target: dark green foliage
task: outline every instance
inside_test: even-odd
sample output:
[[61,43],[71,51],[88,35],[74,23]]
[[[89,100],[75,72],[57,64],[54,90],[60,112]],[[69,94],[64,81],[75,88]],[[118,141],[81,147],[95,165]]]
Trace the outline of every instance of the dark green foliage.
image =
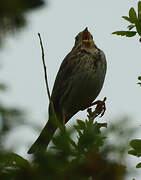
[[130,30],[134,28],[136,26],[132,24],[127,27],[129,30]]
[[18,30],[19,30],[25,26],[27,21],[27,20],[26,16],[25,16],[27,12],[31,11],[33,9],[41,7],[44,3],[44,0],[9,0],[1,0],[0,3],[0,41],[2,41],[3,37],[8,33],[13,33]]
[[14,153],[0,153],[0,157],[1,161],[0,160],[1,168],[4,167],[2,168],[13,167],[13,168],[16,167],[14,168],[19,167],[24,167],[29,165],[28,161],[24,159],[20,156]]
[[134,8],[130,8],[129,13],[129,18],[131,23],[136,23],[137,19],[137,16],[135,11]]
[[126,20],[131,23],[132,23],[131,19],[130,18],[126,16],[122,16],[122,18]]
[[[5,180],[11,180],[16,179],[16,178],[25,168],[29,167],[29,165],[28,161],[27,161],[20,156],[16,154],[11,152],[7,152],[6,147],[5,149],[4,143],[5,137],[8,137],[8,135],[11,131],[13,129],[18,125],[22,125],[24,122],[24,115],[23,111],[13,107],[8,107],[1,102],[0,105],[0,179]],[[4,91],[7,88],[5,84],[1,83],[0,86],[0,91]]]
[[[141,157],[141,139],[134,139],[130,141],[130,146],[133,148],[127,152],[130,154],[138,157]],[[138,163],[136,166],[136,168],[141,168],[141,163]]]
[[137,32],[135,31],[117,31],[112,33],[113,34],[124,36],[129,37],[135,36]]
[[78,151],[82,152],[83,153],[87,152],[92,148],[98,148],[103,145],[103,144],[105,137],[101,136],[101,133],[100,128],[104,125],[96,122],[94,124],[90,121],[85,120],[87,121],[84,124],[84,122],[79,120],[78,122],[77,120],[78,125],[75,126],[75,128],[77,131],[79,135],[78,138],[78,142],[77,147]]
[[20,173],[21,170],[22,172],[25,168],[29,168],[30,166],[28,162],[29,161],[27,161],[20,156],[14,153],[9,153],[3,152],[1,153],[0,154],[0,179],[10,179],[8,180],[16,179],[16,178]]
[[[52,140],[54,144],[52,149],[47,151],[47,152],[35,154],[32,159],[32,162],[24,159],[17,154],[11,152],[7,152],[2,144],[0,144],[0,179],[5,180],[57,180],[107,180],[123,180],[126,174],[125,166],[122,165],[121,162],[124,152],[127,152],[125,147],[117,146],[117,142],[112,144],[108,144],[107,141],[109,134],[103,132],[103,129],[107,128],[107,123],[103,123],[93,122],[93,118],[88,118],[85,122],[81,120],[77,120],[77,122],[75,126],[69,130],[66,130],[66,128],[61,128],[60,131]],[[3,24],[3,30],[6,31],[17,29],[25,24],[25,19],[23,15],[26,11],[32,7],[38,7],[40,1],[30,0],[32,1],[25,0],[25,4],[23,6],[23,1],[14,0],[6,9],[11,13],[5,16],[7,24],[6,25],[4,21],[0,16],[0,20]],[[0,141],[2,142],[3,137],[13,128],[19,123],[24,122],[23,113],[15,108],[10,108],[0,103],[0,122],[1,126],[0,133]],[[137,32],[140,36],[140,22],[137,20],[141,20],[141,1],[138,4],[138,18],[135,11],[132,7],[129,12],[129,17],[123,16],[124,19],[131,23],[128,27],[129,31],[120,31],[112,33],[115,34],[130,37],[134,36]],[[128,153],[138,157],[141,156],[141,140],[137,139],[131,141],[129,145],[133,148]],[[118,138],[118,143],[123,144],[119,141],[124,139],[122,135],[118,130],[118,126],[116,124],[112,129],[115,136],[119,137]],[[115,157],[120,155],[119,161],[110,159],[112,153]],[[72,140],[73,133],[77,133],[77,141]],[[0,90],[5,90],[5,85],[0,83]],[[15,8],[20,10],[21,14],[13,9]],[[140,168],[141,166],[141,162],[135,167]],[[137,31],[130,31],[136,27]],[[1,8],[5,0],[1,2]],[[120,123],[125,125],[125,121]],[[121,136],[117,136],[117,131]],[[138,78],[139,82],[141,77]],[[127,130],[126,128],[126,132],[128,135]],[[11,3],[11,0],[8,1]],[[9,4],[5,4],[6,6]]]
[[[128,155],[129,154],[133,155],[137,157],[141,157],[141,139],[134,139],[130,141],[130,145],[132,149],[128,151]],[[138,76],[139,83],[138,81],[137,85],[138,83],[141,87],[141,76]],[[136,168],[141,168],[141,163],[138,163],[136,166]],[[141,10],[141,1],[139,4]]]
[[141,163],[138,163],[136,166],[136,168],[141,168]]
[[10,128],[11,130],[14,126],[15,128],[15,124],[17,125],[25,122],[23,122],[24,120],[24,116],[23,118],[24,113],[20,110],[16,108],[7,107],[2,104],[0,104],[0,113],[1,119],[0,117],[1,128],[1,132],[0,130],[1,137],[6,133],[10,131]]
[[138,19],[141,20],[141,1],[139,1],[138,4]]
[[[126,27],[130,30],[128,31],[118,31],[111,33],[113,34],[129,37],[135,36],[138,33],[139,36],[141,36],[141,1],[139,1],[138,4],[138,10],[136,14],[136,10],[135,12],[134,8],[130,8],[129,13],[129,17],[125,16],[122,16],[122,18],[129,22],[130,23],[132,23]],[[134,139],[130,141],[130,145],[132,148],[132,149],[128,151],[128,155],[129,154],[139,157],[141,156],[141,140],[139,139]],[[138,77],[139,82],[136,84],[139,84],[141,87],[141,76]],[[136,168],[141,168],[141,163],[138,163],[136,166]],[[136,28],[136,31],[130,31],[134,28]],[[139,40],[141,43],[141,38]]]
[[141,76],[138,77],[139,82],[137,84],[141,85]]
[[[0,156],[1,161],[0,166],[0,179],[2,178],[10,180],[21,180],[26,178],[26,180],[57,180],[89,180],[90,178],[93,180],[101,180],[105,179],[112,180],[123,180],[126,173],[125,168],[121,163],[115,160],[109,160],[108,156],[112,149],[113,151],[112,145],[109,145],[108,148],[104,147],[106,139],[105,133],[102,132],[102,129],[107,127],[107,123],[102,123],[94,122],[94,124],[91,118],[85,121],[78,120],[75,126],[67,131],[66,128],[61,128],[57,135],[53,139],[53,149],[43,153],[34,154],[32,162],[29,162],[18,155],[13,153],[1,153]],[[72,136],[76,131],[77,135],[77,141],[72,140]],[[109,151],[109,146],[112,148]]]
[[[130,23],[131,24],[126,27],[130,30],[128,31],[116,31],[111,34],[114,34],[128,37],[132,37],[136,35],[138,33],[139,36],[141,36],[141,1],[139,1],[138,4],[138,10],[136,14],[136,10],[135,12],[134,8],[130,8],[129,13],[129,17],[127,16],[123,16],[121,17]],[[136,31],[130,31],[134,28],[136,28]]]
[[23,176],[26,177],[28,173],[27,173],[30,169],[30,165],[27,160],[24,159],[20,156],[14,153],[2,152],[0,152],[0,179],[6,180],[10,180],[23,179]]
[[134,139],[136,140],[132,140],[130,143],[130,146],[138,151],[140,151],[141,154],[141,140],[139,139]]
[[[2,145],[4,145],[4,141],[5,137],[6,136],[16,127],[19,125],[22,126],[25,121],[24,112],[17,108],[11,107],[6,106],[1,100],[0,105],[0,153],[1,151],[2,150],[6,148]],[[5,91],[5,89],[8,87],[5,85],[6,84],[0,83],[0,92]]]

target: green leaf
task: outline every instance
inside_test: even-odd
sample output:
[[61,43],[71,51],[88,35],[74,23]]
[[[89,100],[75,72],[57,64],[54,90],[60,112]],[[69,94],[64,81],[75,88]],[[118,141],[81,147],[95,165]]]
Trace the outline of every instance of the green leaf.
[[139,1],[138,4],[138,20],[141,20],[141,1]]
[[141,163],[138,163],[136,166],[136,168],[141,168]]
[[[141,76],[138,76],[138,80],[141,81]],[[139,84],[141,87],[141,82],[136,83]]]
[[139,35],[141,36],[141,20],[137,20],[135,24],[136,25],[136,29]]
[[122,18],[126,20],[131,23],[132,23],[132,21],[129,17],[125,16],[122,16]]
[[104,128],[102,127],[107,128],[107,123],[97,123],[97,126],[100,128]]
[[29,165],[28,161],[23,158],[17,154],[15,153],[7,153],[3,154],[0,154],[1,163],[2,163],[4,167],[25,167],[29,166]]
[[130,146],[136,150],[137,151],[139,152],[137,153],[141,153],[141,139],[135,139],[131,141],[130,142]]
[[132,24],[130,24],[127,28],[130,30],[134,28],[136,26]]
[[132,155],[137,156],[137,152],[134,150],[130,150],[129,149],[128,154]]
[[81,129],[85,129],[85,122],[84,122],[81,120],[77,120],[77,122]]
[[134,8],[130,8],[129,13],[129,17],[131,22],[134,23],[136,22],[137,18],[136,12],[135,12]]
[[113,32],[112,34],[121,35],[122,36],[131,37],[135,36],[137,32],[135,31],[115,31],[117,32]]

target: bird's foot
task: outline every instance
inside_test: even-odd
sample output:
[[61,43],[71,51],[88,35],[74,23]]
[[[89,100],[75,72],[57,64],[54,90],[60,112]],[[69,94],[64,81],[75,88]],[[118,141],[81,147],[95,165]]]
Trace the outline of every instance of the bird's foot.
[[[101,100],[96,101],[92,103],[87,107],[88,109],[87,110],[90,116],[92,117],[96,116],[101,115],[100,117],[102,117],[104,114],[106,110],[106,107],[105,102],[107,98],[105,96],[104,98],[101,102]],[[90,107],[94,105],[96,105],[96,107],[94,111],[95,112],[92,112]]]

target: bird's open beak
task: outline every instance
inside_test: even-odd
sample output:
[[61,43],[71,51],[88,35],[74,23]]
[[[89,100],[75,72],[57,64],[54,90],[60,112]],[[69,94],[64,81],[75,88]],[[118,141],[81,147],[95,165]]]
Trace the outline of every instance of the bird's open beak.
[[89,32],[87,27],[86,27],[82,34],[82,39],[83,43],[88,43],[90,40],[91,36]]
[[83,43],[84,47],[89,48],[91,47],[91,42],[92,38],[90,32],[89,33],[88,28],[84,28],[86,29],[82,32],[82,45]]

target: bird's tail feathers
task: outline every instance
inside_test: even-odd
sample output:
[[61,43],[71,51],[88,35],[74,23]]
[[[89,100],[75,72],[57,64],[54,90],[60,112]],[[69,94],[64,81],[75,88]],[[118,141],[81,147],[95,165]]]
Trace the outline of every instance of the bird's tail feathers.
[[50,119],[53,117],[50,117],[47,123],[43,129],[41,133],[35,142],[28,151],[28,154],[36,153],[45,152],[46,149],[49,143],[52,138],[52,137],[55,132],[55,131],[57,128],[53,122],[52,124],[53,120],[54,119]]

